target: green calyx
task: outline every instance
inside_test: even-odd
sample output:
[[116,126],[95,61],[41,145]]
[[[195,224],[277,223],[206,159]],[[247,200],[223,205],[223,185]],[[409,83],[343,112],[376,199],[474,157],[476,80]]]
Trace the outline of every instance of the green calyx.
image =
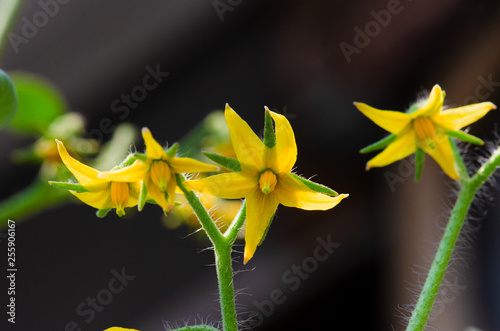
[[80,184],[67,182],[63,182],[49,181],[48,183],[52,186],[56,188],[68,190],[78,193],[88,192],[88,191],[84,186]]
[[391,134],[386,137],[374,143],[367,146],[360,150],[360,153],[364,154],[384,148],[391,143],[396,139],[396,135],[395,134]]
[[273,148],[276,144],[276,137],[273,124],[272,118],[269,111],[267,109],[265,112],[265,117],[264,134],[263,141],[266,147],[271,148]]
[[337,196],[338,194],[337,192],[323,185],[309,180],[292,173],[291,175],[296,179],[298,180],[307,186],[307,187],[316,192],[332,196]]
[[203,156],[204,155],[211,160],[216,163],[230,170],[235,172],[239,172],[241,171],[241,167],[239,161],[236,159],[223,156],[218,154],[207,152],[203,152]]

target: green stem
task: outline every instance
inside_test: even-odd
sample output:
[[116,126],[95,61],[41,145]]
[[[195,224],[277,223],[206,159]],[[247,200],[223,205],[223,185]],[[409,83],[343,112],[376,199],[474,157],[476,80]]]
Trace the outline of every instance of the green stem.
[[464,166],[463,160],[459,153],[454,153],[457,164],[459,168],[461,187],[457,200],[453,209],[448,223],[440,243],[435,257],[417,303],[410,319],[407,331],[419,331],[424,330],[435,299],[437,295],[455,246],[457,240],[471,204],[477,191],[494,172],[500,164],[500,147],[498,147],[487,161],[482,166],[472,178],[469,177]]
[[3,52],[7,43],[7,35],[10,30],[12,25],[23,2],[22,0],[0,0],[0,8],[3,8],[0,12],[0,58]]
[[245,202],[243,202],[239,212],[230,226],[223,236],[200,201],[198,197],[193,191],[189,191],[184,185],[184,176],[176,174],[177,184],[184,194],[187,200],[200,221],[204,230],[213,244],[214,248],[216,264],[216,269],[218,280],[222,321],[224,331],[238,331],[237,315],[235,307],[235,298],[233,282],[233,274],[231,254],[232,250],[232,246],[239,230],[243,224],[245,217]]
[[213,221],[205,208],[202,204],[197,196],[194,192],[189,190],[185,187],[183,183],[186,179],[181,175],[176,173],[176,178],[177,184],[184,194],[186,199],[191,206],[194,212],[198,218],[204,230],[211,241],[213,243],[214,247],[223,245],[225,241],[223,236]]
[[246,200],[244,200],[237,215],[236,214],[235,219],[231,224],[224,234],[224,236],[230,245],[231,244],[235,241],[235,240],[246,218]]
[[8,219],[19,221],[22,219],[41,211],[52,207],[65,201],[70,195],[67,191],[55,189],[48,184],[48,183],[37,178],[30,186],[0,202],[0,231],[8,226],[7,225]]
[[235,296],[233,282],[233,275],[231,253],[232,245],[225,245],[221,247],[216,245],[214,248],[216,261],[216,268],[218,279],[220,302],[222,319],[223,329],[225,331],[238,331],[237,315],[235,307]]

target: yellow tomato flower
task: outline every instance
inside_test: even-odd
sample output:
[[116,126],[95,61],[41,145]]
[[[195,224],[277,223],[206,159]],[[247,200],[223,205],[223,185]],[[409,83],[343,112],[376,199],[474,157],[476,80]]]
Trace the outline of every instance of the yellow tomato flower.
[[388,146],[383,151],[369,161],[366,166],[367,170],[373,167],[382,167],[404,158],[416,152],[422,151],[430,155],[440,166],[446,174],[454,180],[458,180],[459,176],[455,168],[452,146],[449,137],[454,137],[474,144],[485,144],[482,140],[460,130],[462,128],[480,119],[492,109],[497,107],[489,101],[451,109],[443,109],[444,94],[439,85],[435,85],[426,101],[421,102],[411,107],[408,113],[386,110],[379,110],[362,103],[355,102],[354,105],[366,116],[378,125],[392,134],[378,143],[369,146],[362,151],[371,151]]
[[171,156],[166,153],[162,147],[153,137],[149,129],[143,127],[142,135],[145,142],[147,159],[144,161],[139,161],[128,167],[111,171],[101,172],[98,174],[99,178],[117,181],[126,181],[131,182],[144,180],[144,189],[146,189],[149,197],[162,207],[165,213],[174,207],[175,203],[176,182],[175,173],[191,173],[198,172],[217,171],[218,167],[204,163],[195,159]]
[[203,179],[184,182],[187,186],[197,191],[228,199],[237,199],[245,197],[247,203],[246,212],[245,243],[244,264],[251,259],[264,236],[279,204],[309,210],[326,210],[332,208],[348,195],[344,194],[333,196],[317,192],[309,187],[297,176],[291,173],[297,157],[297,148],[293,131],[287,119],[282,115],[266,110],[275,122],[275,145],[271,147],[266,146],[239,115],[226,104],[225,117],[229,128],[234,150],[241,167],[241,171],[216,175]]
[[140,330],[132,329],[117,327],[112,327],[110,328],[109,328],[103,331],[138,331]]
[[118,215],[122,217],[125,213],[124,208],[138,205],[138,200],[140,189],[140,183],[137,181],[124,181],[104,179],[98,177],[99,171],[88,166],[82,163],[70,156],[62,142],[56,139],[59,154],[63,162],[66,166],[79,182],[88,192],[81,192],[69,191],[75,196],[85,203],[93,207],[101,210],[115,208]]

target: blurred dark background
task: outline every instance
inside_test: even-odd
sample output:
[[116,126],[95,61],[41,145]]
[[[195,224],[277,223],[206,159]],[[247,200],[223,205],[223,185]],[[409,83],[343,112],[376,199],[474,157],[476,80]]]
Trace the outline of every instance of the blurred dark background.
[[[5,70],[23,70],[46,76],[63,91],[72,109],[86,115],[88,132],[99,128],[102,118],[110,118],[113,125],[126,122],[148,127],[162,144],[178,141],[210,112],[230,104],[258,133],[263,127],[264,105],[286,115],[295,131],[299,152],[296,172],[326,185],[351,196],[329,212],[308,212],[280,206],[266,241],[247,265],[242,265],[243,240],[239,244],[235,257],[237,300],[243,325],[254,330],[403,330],[407,306],[417,298],[413,292],[424,280],[453,199],[454,185],[428,156],[420,184],[414,184],[411,159],[365,173],[364,165],[373,155],[358,155],[358,150],[386,134],[353,107],[352,101],[362,101],[381,109],[404,110],[423,91],[429,91],[436,82],[447,92],[446,101],[451,107],[485,100],[500,103],[500,3],[496,1],[449,0],[437,1],[247,1],[238,0],[116,1],[26,2],[18,16],[30,20],[49,3],[58,4],[57,13],[28,41],[15,47],[9,44],[0,65]],[[112,213],[103,219],[96,218],[94,209],[76,202],[18,222],[16,233],[18,269],[16,330],[63,330],[73,322],[83,330],[101,330],[114,325],[145,330],[163,330],[166,322],[173,326],[220,320],[215,272],[209,243],[193,240],[187,227],[169,230],[162,225],[160,208],[148,205],[141,214],[128,213],[122,220]],[[435,308],[430,330],[500,330],[500,258],[498,189],[491,184],[482,195],[486,216],[478,210],[458,253]],[[2,131],[0,145],[3,161],[0,165],[1,197],[5,198],[29,184],[36,175],[36,167],[13,165],[7,160],[10,152],[32,141]],[[125,115],[112,109],[113,102],[142,84],[148,68],[164,73],[163,81]],[[106,304],[93,310],[85,303],[108,286],[116,272],[128,275],[127,285]],[[472,127],[471,134],[493,141],[500,116],[494,111]],[[310,262],[321,240],[340,244],[325,261]],[[296,265],[309,270],[299,278],[291,276]],[[23,20],[12,31],[22,36]],[[283,294],[272,305],[277,292]],[[471,153],[488,154],[471,148]],[[112,133],[103,133],[105,141]]]

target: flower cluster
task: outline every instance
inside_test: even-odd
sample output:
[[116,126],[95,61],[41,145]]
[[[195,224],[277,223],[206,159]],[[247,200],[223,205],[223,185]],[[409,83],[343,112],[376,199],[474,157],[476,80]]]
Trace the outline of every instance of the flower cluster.
[[110,171],[101,172],[86,165],[71,157],[61,141],[57,141],[59,153],[64,163],[73,174],[84,189],[79,191],[70,190],[73,194],[85,203],[100,210],[105,215],[110,209],[115,208],[119,217],[125,214],[124,208],[138,206],[140,211],[148,200],[161,206],[165,213],[172,209],[175,204],[176,183],[175,174],[196,172],[217,171],[218,167],[193,159],[174,156],[178,145],[174,145],[169,149],[165,151],[153,137],[149,129],[143,128],[142,133],[146,146],[146,154],[133,154],[130,159],[136,159],[131,166],[119,167]]
[[460,129],[480,119],[496,106],[490,102],[484,102],[446,110],[443,106],[445,94],[441,89],[439,85],[435,85],[432,90],[427,100],[422,100],[416,103],[408,109],[407,113],[387,110],[379,110],[362,103],[355,102],[354,105],[367,117],[391,134],[385,138],[361,150],[364,153],[388,147],[368,162],[366,166],[367,170],[373,167],[382,167],[415,153],[416,161],[416,180],[418,180],[423,166],[424,153],[429,154],[440,166],[446,174],[454,180],[458,180],[459,176],[455,168],[455,161],[453,153],[453,141],[449,138],[457,138],[467,142],[480,145],[485,144],[482,140],[465,132]]
[[[210,153],[205,153],[209,158],[231,171],[195,180],[184,180],[182,173],[217,172],[219,167],[190,158],[176,156],[178,143],[165,150],[153,137],[149,129],[143,128],[142,134],[146,147],[145,154],[131,154],[120,165],[109,171],[99,171],[84,164],[69,155],[62,142],[57,140],[58,151],[64,164],[73,174],[79,183],[70,183],[50,182],[54,186],[67,189],[83,202],[99,210],[97,216],[105,216],[109,210],[114,208],[119,216],[125,215],[125,208],[137,206],[141,212],[146,202],[157,203],[166,214],[176,206],[176,193],[186,192],[186,187],[196,192],[209,194],[224,199],[246,199],[246,218],[244,263],[252,258],[257,247],[263,239],[279,204],[309,210],[326,210],[332,208],[349,195],[339,194],[327,187],[313,182],[292,173],[297,157],[297,148],[293,131],[286,117],[270,111],[266,106],[264,140],[263,142],[236,113],[226,104],[225,115],[236,159]],[[176,190],[179,185],[183,186],[185,190]]]

